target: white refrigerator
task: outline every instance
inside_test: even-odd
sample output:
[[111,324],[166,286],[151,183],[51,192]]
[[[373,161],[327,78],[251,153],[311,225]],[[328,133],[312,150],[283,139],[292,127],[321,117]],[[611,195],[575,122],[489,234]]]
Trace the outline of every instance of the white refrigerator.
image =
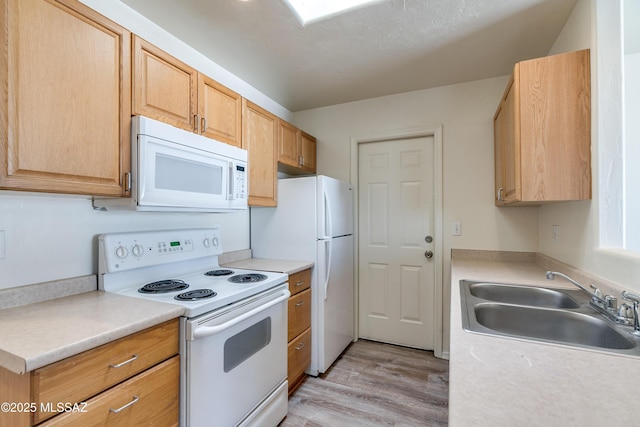
[[325,176],[278,179],[278,208],[251,208],[251,247],[255,258],[266,258],[313,261],[312,280],[312,333],[311,365],[307,373],[315,376],[326,371],[354,338],[354,264],[353,209],[353,192],[350,184]]

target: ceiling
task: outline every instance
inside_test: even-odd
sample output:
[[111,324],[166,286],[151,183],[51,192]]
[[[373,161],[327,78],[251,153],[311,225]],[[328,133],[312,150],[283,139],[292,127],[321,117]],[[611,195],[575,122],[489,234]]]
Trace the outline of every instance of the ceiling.
[[562,29],[577,0],[385,0],[303,27],[282,0],[120,0],[292,112],[392,94],[506,75],[510,74],[515,62],[546,55]]

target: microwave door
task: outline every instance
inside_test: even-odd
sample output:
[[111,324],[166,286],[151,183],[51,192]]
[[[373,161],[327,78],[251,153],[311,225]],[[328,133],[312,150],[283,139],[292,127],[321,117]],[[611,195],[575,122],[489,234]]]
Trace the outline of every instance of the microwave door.
[[229,161],[209,153],[183,146],[179,146],[154,138],[141,136],[139,148],[140,162],[138,204],[142,206],[166,206],[190,208],[212,208],[220,205],[220,201],[226,201],[228,197],[229,181]]

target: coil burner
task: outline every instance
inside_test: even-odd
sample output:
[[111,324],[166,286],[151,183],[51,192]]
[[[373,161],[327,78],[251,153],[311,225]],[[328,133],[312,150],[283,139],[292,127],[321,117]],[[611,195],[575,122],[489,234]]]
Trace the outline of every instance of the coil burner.
[[186,289],[190,286],[182,280],[170,279],[168,280],[163,280],[149,283],[137,290],[141,293],[154,294],[173,292]]
[[203,299],[215,297],[217,293],[210,289],[198,289],[196,290],[188,291],[180,294],[174,297],[176,300],[183,301],[195,301]]
[[267,279],[266,275],[254,273],[248,274],[240,274],[231,277],[227,280],[233,283],[237,283],[241,284],[248,283],[254,283],[262,281]]

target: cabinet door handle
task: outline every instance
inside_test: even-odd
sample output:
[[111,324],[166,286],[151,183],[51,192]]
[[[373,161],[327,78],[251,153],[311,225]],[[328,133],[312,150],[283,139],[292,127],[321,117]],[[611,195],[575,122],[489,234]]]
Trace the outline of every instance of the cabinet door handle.
[[293,286],[297,287],[302,286],[304,285],[304,281],[302,281],[295,283],[295,285]]
[[298,307],[303,305],[304,303],[304,301],[299,301],[301,302],[296,303],[295,306]]
[[206,117],[203,117],[201,120],[201,133],[204,133],[206,130]]
[[135,395],[134,395],[132,401],[117,409],[110,408],[110,412],[114,413],[118,413],[122,411],[132,405],[136,403],[139,399],[139,397]]
[[295,348],[295,350],[300,350],[306,345],[302,342],[298,344]]
[[113,368],[119,368],[132,362],[138,358],[138,354],[134,354],[131,358],[120,363],[116,364],[110,364],[109,366]]
[[194,131],[195,133],[199,133],[199,123],[200,125],[199,115],[194,115]]
[[125,174],[124,180],[125,184],[125,192],[130,192],[132,189],[132,174],[129,172],[128,172],[126,173]]
[[502,201],[503,200],[502,197],[502,191],[505,189],[501,188],[498,188],[497,193],[497,199],[498,201]]

